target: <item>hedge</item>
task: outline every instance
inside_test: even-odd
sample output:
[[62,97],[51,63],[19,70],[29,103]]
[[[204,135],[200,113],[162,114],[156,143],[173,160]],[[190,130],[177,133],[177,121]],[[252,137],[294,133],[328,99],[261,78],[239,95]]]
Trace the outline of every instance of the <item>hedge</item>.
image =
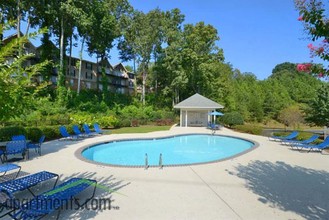
[[262,134],[263,128],[259,126],[255,125],[246,124],[244,125],[237,125],[233,127],[234,129],[242,132],[251,134],[260,135]]

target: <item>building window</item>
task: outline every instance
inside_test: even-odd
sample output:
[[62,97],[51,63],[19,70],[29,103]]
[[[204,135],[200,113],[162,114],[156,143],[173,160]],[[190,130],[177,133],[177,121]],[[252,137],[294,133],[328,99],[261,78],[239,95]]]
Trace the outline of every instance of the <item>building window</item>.
[[57,77],[56,76],[52,76],[51,78],[51,82],[55,84],[57,83]]
[[116,92],[120,94],[124,94],[124,88],[118,88],[117,87]]
[[86,69],[91,70],[92,70],[92,63],[86,63]]
[[93,74],[91,73],[86,72],[85,78],[88,79],[92,79],[93,78]]
[[74,79],[70,79],[70,85],[73,86],[74,84]]
[[103,88],[103,85],[100,84],[99,86],[99,90],[101,90],[102,92]]
[[91,87],[91,83],[90,82],[86,82],[86,84],[85,84],[87,89],[90,89]]
[[74,69],[70,71],[70,76],[71,76],[75,77],[76,73],[76,70]]

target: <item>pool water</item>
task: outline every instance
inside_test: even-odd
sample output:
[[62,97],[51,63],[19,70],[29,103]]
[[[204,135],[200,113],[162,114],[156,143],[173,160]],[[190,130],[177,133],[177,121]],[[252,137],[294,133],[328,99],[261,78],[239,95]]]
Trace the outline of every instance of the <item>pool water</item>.
[[106,143],[89,147],[82,151],[82,156],[86,159],[106,164],[121,166],[145,166],[145,154],[147,154],[148,165],[153,166],[159,166],[160,154],[162,154],[162,163],[164,166],[171,165],[181,165],[196,164],[217,161],[236,155],[248,150],[254,146],[252,142],[245,140],[231,137],[215,135],[184,135],[182,136],[154,139],[132,140],[113,141],[115,142]]

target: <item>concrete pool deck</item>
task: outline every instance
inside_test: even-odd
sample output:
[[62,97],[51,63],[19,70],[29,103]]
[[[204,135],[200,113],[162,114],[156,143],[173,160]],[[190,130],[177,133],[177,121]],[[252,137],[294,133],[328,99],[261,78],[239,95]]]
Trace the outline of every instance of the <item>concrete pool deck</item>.
[[105,135],[78,141],[52,141],[42,144],[42,156],[38,156],[31,151],[31,160],[18,162],[22,167],[22,172],[33,173],[45,170],[60,174],[60,181],[73,177],[80,177],[96,179],[103,186],[110,188],[117,191],[110,194],[104,187],[96,189],[96,199],[111,198],[111,210],[98,209],[89,202],[89,208],[94,210],[66,210],[61,212],[60,219],[159,219],[273,219],[329,219],[329,155],[323,155],[317,152],[312,153],[301,153],[275,142],[269,141],[267,137],[238,133],[225,128],[215,133],[254,140],[259,143],[259,147],[238,157],[216,163],[178,167],[150,168],[146,171],[142,168],[128,168],[112,167],[84,162],[75,156],[75,152],[83,146],[113,140],[128,138],[143,138],[159,137],[189,133],[212,133],[207,128],[186,128],[174,127],[169,131],[165,131],[140,134]]

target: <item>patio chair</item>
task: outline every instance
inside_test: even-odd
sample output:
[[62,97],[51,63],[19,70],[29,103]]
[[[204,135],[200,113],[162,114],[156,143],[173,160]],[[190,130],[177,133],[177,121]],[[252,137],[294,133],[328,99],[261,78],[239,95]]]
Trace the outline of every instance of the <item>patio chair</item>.
[[322,152],[324,149],[329,147],[329,135],[322,143],[315,145],[308,145],[306,144],[298,146],[300,151],[302,151],[304,149],[308,149],[307,153],[308,152],[309,152],[313,150],[316,151],[320,151],[322,154]]
[[12,141],[17,141],[26,140],[26,139],[25,135],[15,135],[13,136],[12,137]]
[[78,138],[78,136],[77,135],[73,135],[69,134],[65,126],[60,126],[59,128],[60,134],[61,134],[63,138],[60,140],[77,140]]
[[91,135],[89,136],[94,136],[99,134],[97,132],[93,132],[90,130],[88,125],[87,124],[83,124],[83,128],[86,134]]
[[73,125],[72,127],[73,131],[75,134],[76,135],[81,138],[84,138],[90,136],[86,133],[82,133],[79,128],[78,125]]
[[269,137],[269,140],[277,141],[281,141],[292,140],[296,138],[297,137],[299,133],[296,131],[294,131],[289,134],[290,135],[284,136],[273,136]]
[[59,177],[57,174],[45,171],[44,171],[29,175],[16,179],[0,183],[0,209],[2,212],[2,209],[6,208],[7,212],[3,213],[0,217],[1,218],[9,214],[14,211],[18,208],[14,203],[18,200],[14,198],[14,194],[21,191],[28,190],[35,198],[35,195],[31,189],[33,187],[43,182],[56,178],[55,182],[52,188],[54,188],[57,182]]
[[303,140],[297,141],[299,140],[284,140],[283,139],[282,144],[289,145],[293,148],[293,147],[297,147],[297,146],[309,144],[313,142],[319,138],[319,135],[312,135],[309,139]]
[[35,195],[31,189],[31,187],[35,186],[40,183],[54,178],[56,177],[56,180],[54,186],[55,186],[57,182],[59,177],[58,174],[53,173],[46,171],[42,171],[40,172],[25,176],[12,180],[7,181],[0,183],[0,190],[4,190],[10,193],[15,193],[19,191],[28,190],[34,197]]
[[27,143],[27,152],[28,154],[27,155],[29,159],[29,150],[31,149],[35,149],[35,150],[41,157],[41,146],[45,139],[45,135],[42,135],[39,140],[39,142],[35,143]]
[[94,129],[96,133],[101,134],[103,134],[104,133],[100,127],[96,122],[94,125]]
[[[94,197],[96,189],[97,181],[95,180],[79,178],[72,178],[57,186],[53,189],[37,196],[28,202],[22,205],[15,203],[16,211],[8,214],[14,219],[39,219],[57,210],[58,210],[57,219],[58,219],[60,214],[61,208],[68,204],[75,204],[79,208],[84,205]],[[91,186],[94,186],[93,190],[92,195],[85,200],[81,205],[76,197],[76,196]],[[76,203],[68,203],[72,201],[72,200]],[[10,198],[14,198],[11,195]]]
[[6,163],[8,164],[4,164],[0,165],[0,173],[2,174],[1,177],[0,175],[1,179],[10,171],[16,170],[18,169],[18,171],[16,173],[16,174],[13,179],[15,179],[18,175],[21,169],[21,166],[11,163]]
[[18,141],[10,141],[7,143],[5,148],[0,154],[2,154],[3,158],[3,160],[1,157],[2,162],[7,161],[8,161],[8,156],[10,155],[21,154],[23,158],[24,159],[25,159],[26,153],[26,141],[24,140],[20,140]]

